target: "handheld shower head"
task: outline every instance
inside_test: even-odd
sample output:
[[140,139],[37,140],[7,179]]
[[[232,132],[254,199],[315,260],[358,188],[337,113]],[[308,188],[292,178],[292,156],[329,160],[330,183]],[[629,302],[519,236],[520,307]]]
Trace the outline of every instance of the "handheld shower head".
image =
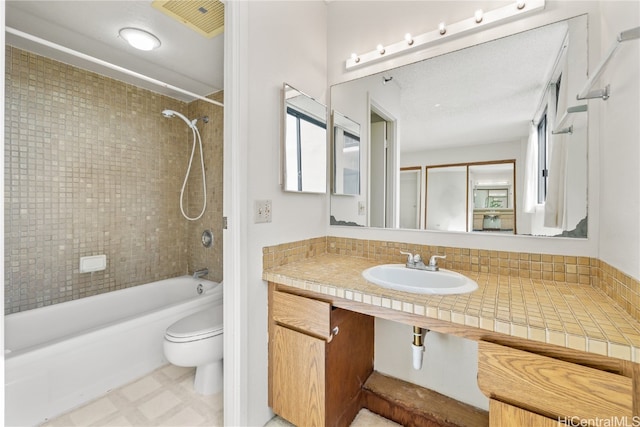
[[167,109],[162,111],[162,115],[167,118],[179,117],[180,118],[191,128],[195,127],[195,123],[190,121],[182,114],[173,110],[172,110]]

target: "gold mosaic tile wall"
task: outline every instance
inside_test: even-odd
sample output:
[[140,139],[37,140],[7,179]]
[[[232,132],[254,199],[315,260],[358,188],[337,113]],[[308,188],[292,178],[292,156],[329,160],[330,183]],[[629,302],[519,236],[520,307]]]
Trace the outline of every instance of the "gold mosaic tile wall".
[[[163,118],[161,111],[168,108],[190,114],[201,108],[15,48],[6,47],[5,200],[5,313],[16,312],[128,287],[191,272],[192,268],[190,257],[200,258],[192,264],[222,273],[221,256],[200,254],[200,238],[194,239],[190,236],[190,227],[202,227],[183,220],[179,208],[179,195],[191,147],[191,132],[181,120]],[[222,169],[222,157],[215,158],[220,150],[218,142],[212,145],[206,138],[218,138],[222,131],[221,112],[206,112],[212,119],[205,134],[205,156],[212,170]],[[207,222],[212,229],[222,219],[214,219],[221,211],[221,179],[212,174]],[[100,272],[79,274],[79,257],[97,254],[107,255],[107,270]],[[217,254],[221,253],[221,239],[217,238]],[[197,196],[187,198],[195,203]]]
[[629,313],[633,317],[640,322],[640,282],[616,269],[603,261],[593,259],[592,264],[597,273],[594,279],[594,285],[601,289]]
[[509,278],[533,279],[548,282],[589,285],[600,288],[636,320],[640,321],[640,282],[624,274],[600,260],[588,257],[522,253],[422,245],[393,242],[342,238],[329,236],[263,248],[263,265],[265,269],[283,265],[324,253],[365,258],[382,263],[404,263],[407,257],[398,252],[402,251],[421,254],[426,261],[433,254],[448,256],[445,260],[439,260],[439,264],[444,268],[460,271],[483,273]]
[[[207,206],[203,217],[198,220],[188,222],[187,241],[196,243],[188,245],[188,273],[207,267],[210,273],[205,278],[220,282],[223,278],[222,233],[223,203],[223,108],[203,101],[199,100],[189,104],[188,115],[189,119],[208,117],[208,124],[199,119],[197,124],[203,143],[207,192]],[[194,158],[186,191],[188,195],[187,214],[191,217],[196,217],[201,213],[203,197],[202,192],[201,169],[198,148]],[[191,131],[189,138],[180,143],[182,150],[181,158],[184,176],[187,166],[187,160],[192,146]],[[212,248],[205,248],[200,242],[202,233],[205,229],[212,231],[214,236],[214,242]],[[209,97],[219,102],[225,101],[221,92]]]
[[266,269],[302,260],[326,253],[327,241],[327,237],[319,237],[295,242],[282,244],[263,248],[263,269]]
[[406,255],[399,254],[402,251],[421,254],[426,263],[432,255],[445,255],[447,259],[441,259],[437,262],[444,268],[455,270],[485,273],[500,275],[571,283],[590,284],[591,270],[589,257],[582,257],[487,250],[423,245],[381,241],[350,239],[346,238],[328,237],[327,248],[327,253],[342,254],[364,257],[382,262],[396,262],[401,263],[406,261]]

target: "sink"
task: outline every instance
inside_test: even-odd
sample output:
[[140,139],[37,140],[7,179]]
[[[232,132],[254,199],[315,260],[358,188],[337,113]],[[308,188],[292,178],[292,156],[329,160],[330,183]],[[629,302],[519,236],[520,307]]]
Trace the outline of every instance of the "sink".
[[463,275],[453,271],[442,269],[438,271],[430,271],[407,268],[404,264],[386,264],[372,267],[363,271],[362,274],[366,280],[382,287],[406,292],[422,294],[445,295],[469,293],[474,291],[478,288],[478,284],[474,281]]

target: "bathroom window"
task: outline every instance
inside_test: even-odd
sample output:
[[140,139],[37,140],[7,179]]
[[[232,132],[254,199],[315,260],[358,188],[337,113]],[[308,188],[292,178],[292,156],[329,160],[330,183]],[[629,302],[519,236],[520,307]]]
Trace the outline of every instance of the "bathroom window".
[[548,93],[549,99],[544,113],[538,125],[538,204],[544,204],[547,196],[549,167],[549,157],[551,141],[551,135],[548,131],[548,116],[557,117],[559,97],[560,97],[560,87],[562,79],[562,74],[560,74],[555,82],[550,87]]
[[538,186],[537,184],[538,192],[538,203],[542,204],[546,201],[547,184],[548,170],[547,159],[548,161],[547,152],[547,112],[545,111],[538,125]]

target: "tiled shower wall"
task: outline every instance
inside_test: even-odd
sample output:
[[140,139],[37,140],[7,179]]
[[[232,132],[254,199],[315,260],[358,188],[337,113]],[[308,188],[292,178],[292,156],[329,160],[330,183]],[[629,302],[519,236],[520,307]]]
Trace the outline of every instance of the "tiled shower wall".
[[[6,47],[5,202],[5,313],[13,313],[193,272],[194,268],[208,267],[214,280],[222,279],[221,235],[222,207],[222,108],[199,101],[189,104],[12,47]],[[160,112],[168,107],[190,117],[208,115],[210,123],[198,125],[202,132],[208,183],[208,208],[202,219],[193,223],[181,218],[179,196],[191,148],[192,132],[180,119],[165,119]],[[197,156],[194,160],[193,184],[186,190],[185,205],[188,212],[199,211],[200,190],[199,161]],[[79,257],[98,254],[107,255],[107,270],[95,273],[79,273]],[[212,249],[204,250],[199,240],[203,228],[211,228],[216,238]]]

